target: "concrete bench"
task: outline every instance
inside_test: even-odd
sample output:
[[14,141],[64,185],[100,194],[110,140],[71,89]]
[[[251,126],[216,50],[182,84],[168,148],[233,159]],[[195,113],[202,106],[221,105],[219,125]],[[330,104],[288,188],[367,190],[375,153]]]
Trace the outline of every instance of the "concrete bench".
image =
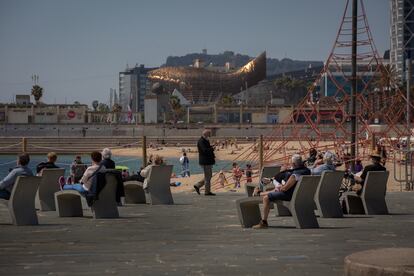
[[[106,183],[104,188],[100,191],[98,200],[94,201],[91,207],[93,213],[94,219],[105,218],[119,218],[118,206],[116,200],[116,194],[117,184],[115,176],[108,173],[105,175],[106,179]],[[64,190],[55,193],[55,198],[56,206],[59,217],[64,217],[83,216],[81,194],[74,190]]]
[[387,182],[388,181],[389,173],[388,171],[371,171],[367,173],[361,196],[354,192],[348,192],[343,194],[343,199],[345,202],[346,210],[348,214],[355,214],[378,215],[383,215],[388,214],[388,210],[385,199]]
[[38,191],[38,197],[40,205],[40,211],[55,211],[56,209],[54,197],[55,192],[58,192],[60,189],[58,182],[59,178],[64,175],[65,169],[63,168],[56,168],[52,169],[42,169],[42,179]]
[[145,204],[146,202],[145,192],[143,188],[143,183],[138,181],[126,181],[124,182],[125,200],[125,204]]
[[[261,172],[259,176],[259,181],[258,179],[259,183],[263,177],[265,177],[269,178],[273,177],[280,172],[281,166],[266,166],[264,167],[263,167]],[[246,184],[245,186],[245,190],[248,197],[252,196],[255,188],[256,188],[260,185],[257,183],[253,183],[249,184]]]
[[118,218],[119,216],[118,208],[118,204],[116,200],[117,182],[115,175],[106,173],[105,178],[106,176],[106,184],[99,194],[99,199],[94,202],[91,208],[93,212],[94,218],[98,219],[103,218]]
[[[319,226],[314,211],[314,196],[321,176],[303,176],[299,182],[296,185],[291,201],[279,201],[273,202],[281,211],[281,215],[285,215],[288,210],[292,215],[297,229],[298,228],[318,228]],[[248,228],[260,222],[261,218],[261,214],[259,206],[262,202],[262,197],[249,197],[237,200],[236,203],[239,219],[242,227]]]
[[38,225],[38,218],[36,213],[35,204],[35,199],[36,193],[41,182],[42,177],[32,176],[19,176],[16,180],[12,190],[11,195],[9,200],[0,199],[0,203],[2,203],[7,206],[9,210],[10,216],[14,225]]
[[319,216],[323,218],[339,218],[343,217],[343,214],[339,199],[339,192],[342,182],[344,175],[344,171],[326,171],[322,173],[320,181],[315,194],[315,198],[314,198],[318,212]]
[[147,187],[147,195],[146,193],[148,203],[153,205],[164,204],[174,204],[174,203],[170,188],[170,183],[173,165],[164,165],[156,166],[152,166],[147,179],[148,186]]
[[54,196],[55,198],[56,211],[57,211],[59,217],[82,217],[83,213],[81,195],[78,191],[72,190],[66,190],[62,191],[56,192]]

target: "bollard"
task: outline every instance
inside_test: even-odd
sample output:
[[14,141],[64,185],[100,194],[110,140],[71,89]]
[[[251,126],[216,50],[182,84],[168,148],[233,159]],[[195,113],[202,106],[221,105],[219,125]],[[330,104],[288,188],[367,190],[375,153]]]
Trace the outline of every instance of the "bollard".
[[22,150],[23,152],[27,152],[27,138],[23,137],[25,138],[22,138]]
[[259,142],[259,170],[261,171],[263,167],[263,161],[264,163],[263,156],[263,135],[260,135]]
[[142,159],[143,163],[142,167],[146,167],[147,163],[147,149],[146,140],[146,136],[142,136]]

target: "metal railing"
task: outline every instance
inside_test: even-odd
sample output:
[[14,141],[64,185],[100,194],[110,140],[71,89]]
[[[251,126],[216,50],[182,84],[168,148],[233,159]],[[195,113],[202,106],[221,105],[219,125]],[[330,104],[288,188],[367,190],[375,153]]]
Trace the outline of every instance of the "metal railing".
[[414,150],[406,149],[402,149],[394,151],[394,180],[400,183],[400,191],[404,190],[403,189],[403,185],[405,184],[405,190],[412,191],[414,187],[413,186],[414,183],[413,178],[413,162]]

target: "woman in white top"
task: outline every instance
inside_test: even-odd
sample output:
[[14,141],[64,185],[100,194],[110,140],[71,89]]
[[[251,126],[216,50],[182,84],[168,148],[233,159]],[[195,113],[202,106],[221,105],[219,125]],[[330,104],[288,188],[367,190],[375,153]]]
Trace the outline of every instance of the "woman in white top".
[[153,162],[140,171],[140,175],[145,178],[144,182],[143,183],[143,188],[146,189],[147,189],[148,186],[147,179],[150,174],[152,167],[155,166],[163,165],[164,163],[163,159],[161,156],[157,155],[155,155],[154,159],[153,157]]
[[95,151],[91,153],[92,165],[86,169],[80,181],[80,183],[74,184],[65,184],[62,186],[62,190],[75,190],[81,193],[85,193],[86,192],[91,188],[92,182],[92,175],[99,169],[101,160],[102,160],[102,154],[99,152]]

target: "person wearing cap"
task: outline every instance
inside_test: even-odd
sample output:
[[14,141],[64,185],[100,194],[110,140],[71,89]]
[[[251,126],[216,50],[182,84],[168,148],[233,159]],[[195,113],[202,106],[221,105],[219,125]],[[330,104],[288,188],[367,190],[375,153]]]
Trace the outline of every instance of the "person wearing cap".
[[381,165],[381,158],[382,158],[380,154],[376,152],[375,152],[370,155],[370,156],[372,164],[365,166],[364,170],[360,176],[354,175],[354,179],[357,184],[361,184],[360,188],[356,189],[357,194],[361,194],[363,185],[364,185],[365,179],[369,171],[386,171],[385,167]]
[[211,188],[212,168],[215,163],[215,159],[214,148],[210,145],[209,138],[211,135],[211,130],[205,129],[202,134],[202,135],[198,141],[197,146],[199,154],[199,164],[203,169],[204,175],[204,179],[194,185],[194,190],[200,195],[200,188],[205,185],[205,196],[215,196],[215,194],[211,192]]
[[102,165],[107,169],[115,169],[115,162],[111,159],[112,155],[112,153],[110,149],[108,148],[104,148],[102,151],[102,158],[101,165]]
[[46,168],[48,169],[52,168],[59,168],[55,163],[57,159],[57,154],[54,152],[49,152],[47,155],[47,162],[43,162],[39,163],[36,167],[36,171],[37,175],[40,175],[42,170]]
[[277,188],[273,191],[265,192],[260,192],[259,195],[263,197],[263,216],[259,224],[253,226],[253,229],[263,229],[268,227],[267,219],[270,211],[270,203],[279,200],[285,201],[289,201],[292,199],[293,193],[297,183],[303,175],[310,175],[311,173],[309,169],[305,166],[300,155],[298,154],[294,154],[291,159],[292,165],[292,169],[279,173],[277,179],[280,182],[287,182],[282,186]]
[[320,165],[314,168],[311,168],[310,170],[312,175],[321,175],[323,171],[335,171],[336,169],[334,163],[333,165],[334,157],[335,157],[334,154],[328,151],[323,155],[323,164]]

